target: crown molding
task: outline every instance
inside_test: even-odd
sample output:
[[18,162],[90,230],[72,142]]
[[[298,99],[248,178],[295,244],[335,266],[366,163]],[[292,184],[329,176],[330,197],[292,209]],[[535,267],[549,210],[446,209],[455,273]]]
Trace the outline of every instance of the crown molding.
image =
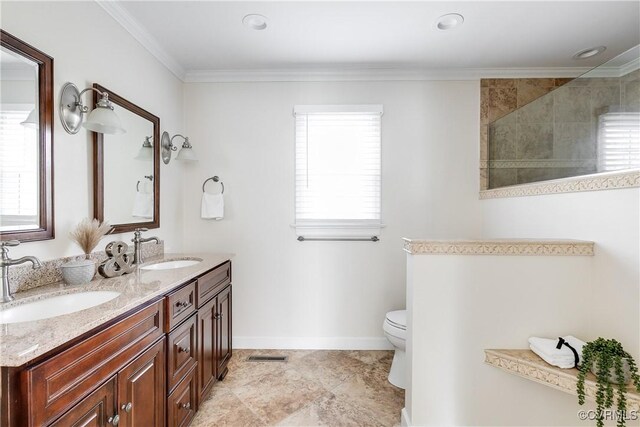
[[342,69],[338,68],[330,69],[289,70],[283,69],[248,70],[216,70],[188,71],[185,76],[184,81],[190,83],[213,82],[300,82],[323,81],[378,81],[465,80],[477,80],[483,78],[526,78],[549,77],[576,77],[590,70],[588,67],[557,67],[553,68],[479,68],[457,69],[402,69],[396,68]]
[[115,0],[94,0],[100,6],[110,15],[146,49],[153,56],[178,78],[183,81],[186,73],[184,68],[169,54],[165,51],[154,37],[150,35],[146,29],[122,7]]
[[636,58],[621,66],[620,69],[620,77],[624,76],[630,73],[639,69],[640,69],[640,58]]

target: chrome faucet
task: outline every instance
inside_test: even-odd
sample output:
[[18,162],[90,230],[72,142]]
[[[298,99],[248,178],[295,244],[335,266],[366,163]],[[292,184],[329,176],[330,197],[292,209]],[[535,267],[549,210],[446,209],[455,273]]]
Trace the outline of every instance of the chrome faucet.
[[30,256],[25,256],[14,260],[9,258],[8,253],[9,252],[8,247],[17,246],[21,243],[16,240],[12,240],[8,241],[4,241],[0,242],[0,248],[1,252],[0,265],[2,273],[2,280],[3,302],[9,302],[15,299],[11,294],[9,284],[9,279],[8,275],[10,266],[21,264],[25,262],[31,262],[33,269],[39,268],[42,266],[40,261],[36,257]]
[[157,237],[142,238],[141,233],[149,230],[146,228],[136,228],[134,231],[134,238],[131,240],[134,244],[134,256],[133,265],[141,264],[143,262],[142,255],[142,243],[151,241],[155,241],[158,245],[160,242]]

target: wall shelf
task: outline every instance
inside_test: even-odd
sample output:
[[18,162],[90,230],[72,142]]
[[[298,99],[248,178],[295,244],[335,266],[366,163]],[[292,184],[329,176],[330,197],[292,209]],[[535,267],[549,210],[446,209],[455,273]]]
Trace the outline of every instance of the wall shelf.
[[[485,349],[485,363],[522,377],[571,394],[576,395],[576,388],[578,369],[563,369],[549,365],[532,351],[527,349]],[[640,410],[640,395],[631,384],[627,387],[627,411]],[[589,373],[585,383],[585,393],[589,399],[595,400],[596,388],[595,376]]]

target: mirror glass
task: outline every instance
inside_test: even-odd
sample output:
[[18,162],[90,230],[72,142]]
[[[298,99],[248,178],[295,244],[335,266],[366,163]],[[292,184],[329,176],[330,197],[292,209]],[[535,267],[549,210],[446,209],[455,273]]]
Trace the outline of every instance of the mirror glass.
[[2,240],[34,241],[53,238],[53,218],[51,176],[52,112],[52,81],[53,59],[2,30],[0,52],[0,233]]
[[97,175],[96,199],[97,203],[96,217],[101,220],[105,220],[115,227],[115,232],[129,231],[139,227],[155,228],[159,226],[157,196],[159,192],[158,167],[158,147],[159,119],[155,116],[99,85],[93,86],[102,92],[106,91],[126,132],[122,134],[95,134],[97,161],[96,167]]
[[489,124],[489,189],[533,182],[600,173],[640,169],[640,45],[630,50]]

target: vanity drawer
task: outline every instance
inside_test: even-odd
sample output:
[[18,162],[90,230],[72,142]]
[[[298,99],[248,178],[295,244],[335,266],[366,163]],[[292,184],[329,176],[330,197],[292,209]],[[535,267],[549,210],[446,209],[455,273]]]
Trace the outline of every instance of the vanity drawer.
[[167,379],[168,383],[167,390],[172,391],[180,381],[196,364],[197,339],[196,326],[197,315],[195,313],[191,317],[169,334],[168,339],[168,348]]
[[166,326],[165,331],[170,332],[173,328],[192,315],[196,310],[196,283],[195,281],[166,296],[165,298]]
[[228,284],[231,282],[231,264],[228,260],[227,262],[202,276],[197,281],[198,308],[200,307],[219,292]]
[[115,373],[152,343],[162,336],[163,320],[162,301],[158,301],[134,313],[83,341],[26,371],[26,379],[29,392],[27,413],[29,418],[29,425],[37,426],[44,425],[70,408]]
[[168,427],[177,427],[188,426],[194,417],[196,409],[196,401],[197,391],[195,370],[195,366],[180,383],[167,399],[167,423]]

